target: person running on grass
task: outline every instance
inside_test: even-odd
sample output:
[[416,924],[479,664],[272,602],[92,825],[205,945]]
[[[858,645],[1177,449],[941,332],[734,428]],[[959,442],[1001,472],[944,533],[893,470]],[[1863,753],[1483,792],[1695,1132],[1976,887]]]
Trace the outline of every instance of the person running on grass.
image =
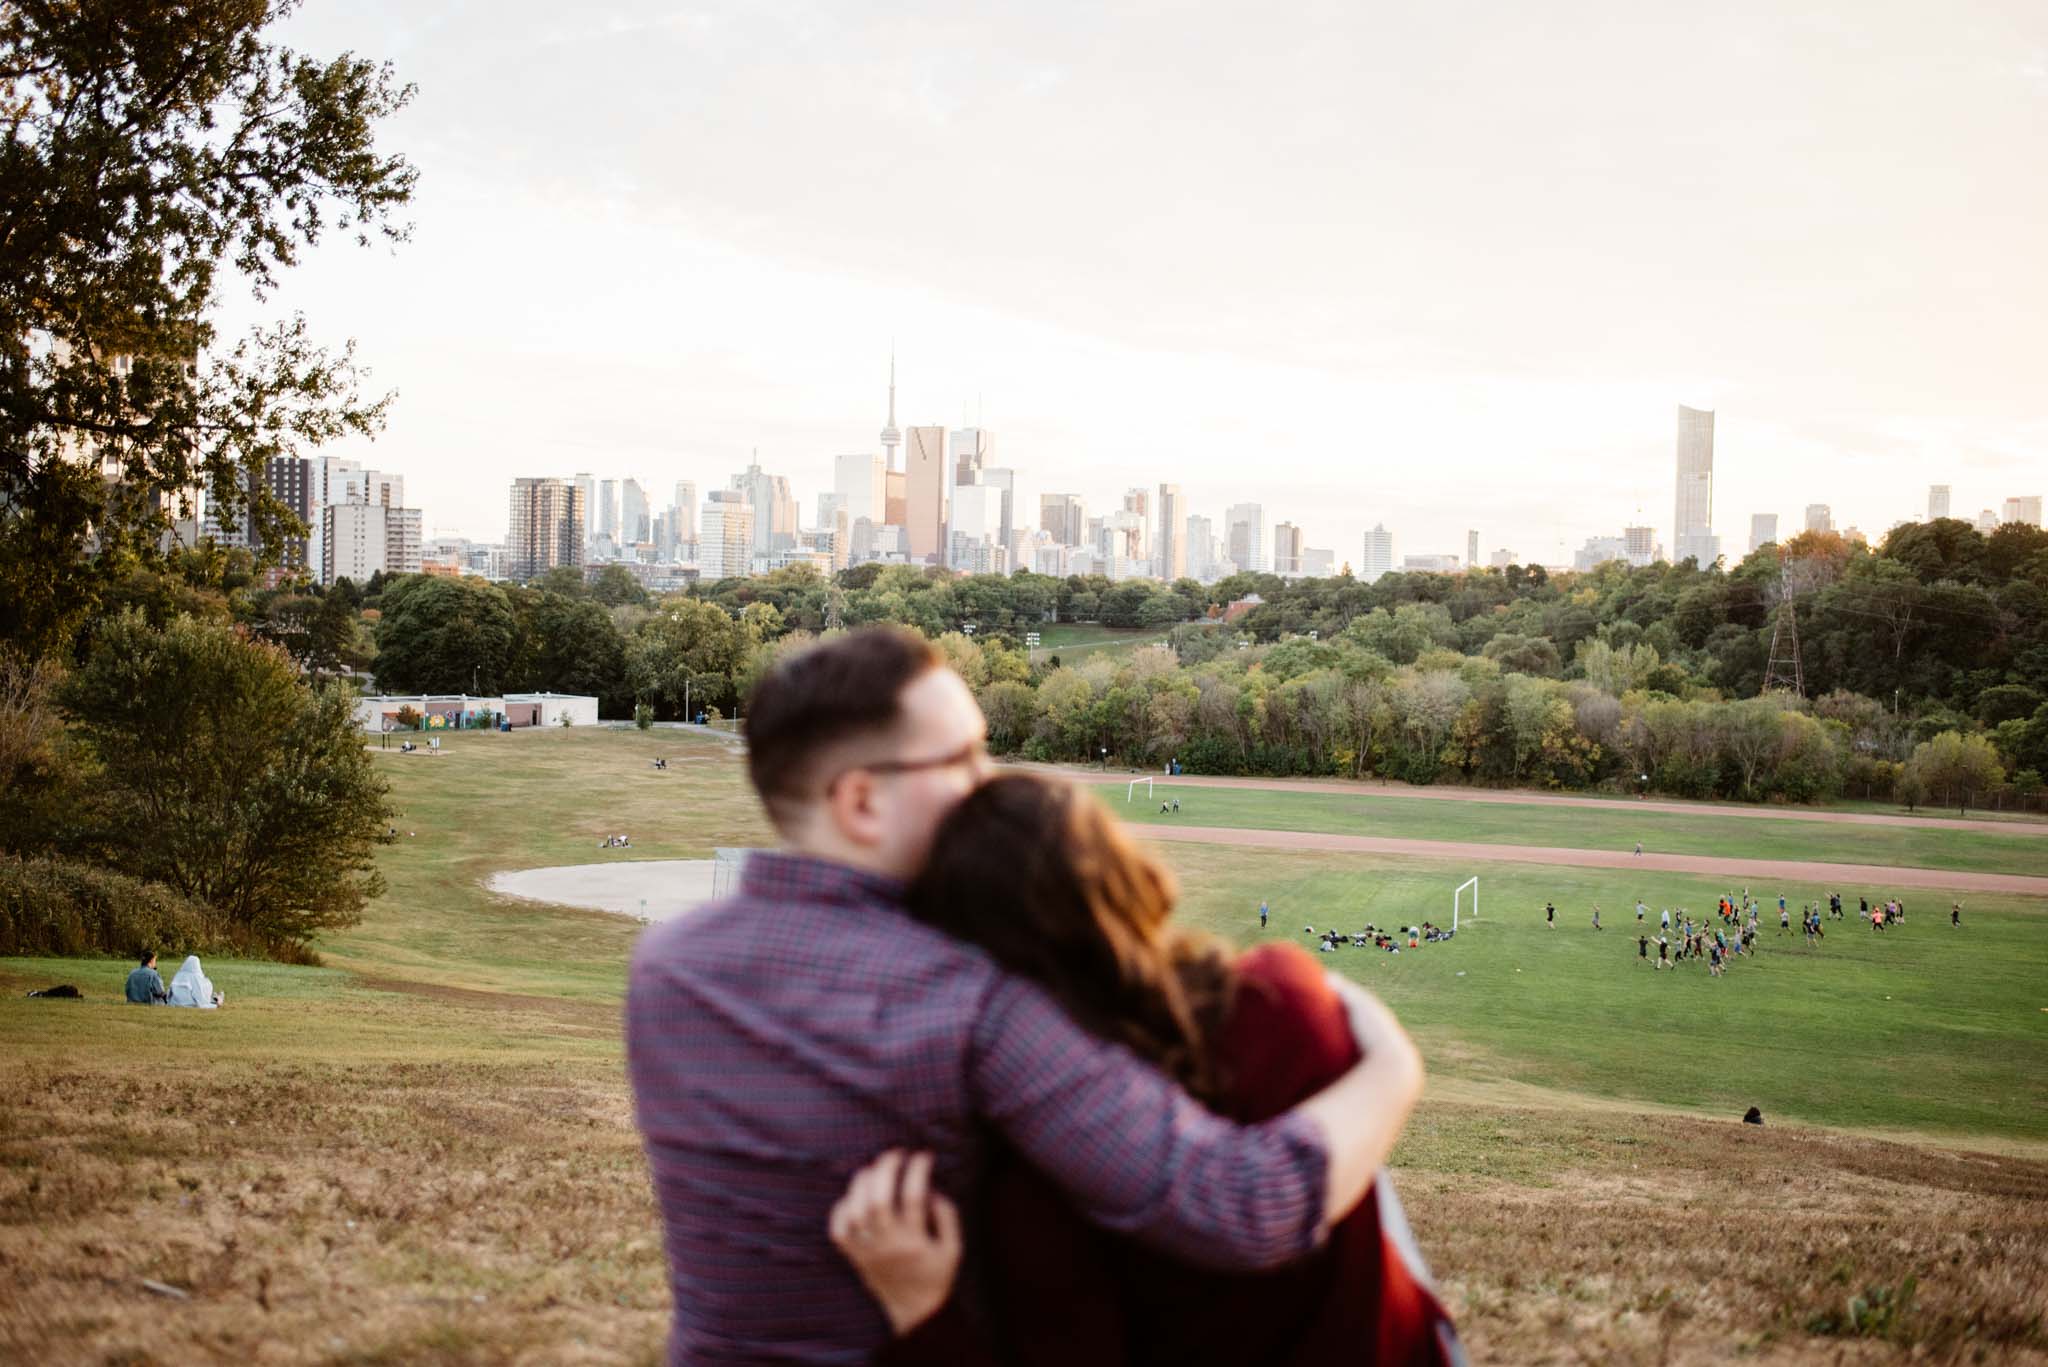
[[1654,967],[1659,970],[1670,966],[1670,943],[1667,935],[1661,933],[1657,938],[1658,952],[1658,960]]
[[1554,929],[1555,911],[1554,903],[1550,902],[1546,902],[1546,929]]
[[1959,902],[1952,902],[1951,911],[1951,922],[1952,928],[1960,928],[1960,916],[1961,910]]
[[1600,931],[1603,929],[1600,919],[1600,909],[1596,904],[1592,909],[1592,928],[1596,931]]
[[1639,933],[1639,961],[1648,962],[1648,937],[1646,933]]

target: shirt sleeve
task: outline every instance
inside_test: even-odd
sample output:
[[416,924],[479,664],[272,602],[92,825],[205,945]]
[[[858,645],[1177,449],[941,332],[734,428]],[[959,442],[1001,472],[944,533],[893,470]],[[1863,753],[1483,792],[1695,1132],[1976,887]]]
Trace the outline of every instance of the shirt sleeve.
[[870,1367],[997,1367],[996,1360],[987,1343],[971,1326],[961,1308],[956,1290],[939,1310],[911,1329],[908,1334],[893,1338],[869,1356]]
[[1241,1126],[1210,1113],[1169,1079],[1125,1050],[1082,1029],[1040,988],[1016,978],[998,978],[982,1002],[970,1037],[967,1080],[974,1108],[1003,1134],[1022,1156],[1061,1187],[1090,1221],[1194,1264],[1249,1272],[1285,1263],[1314,1249],[1321,1228],[1328,1159],[1318,1129],[1293,1112],[1259,1125]]

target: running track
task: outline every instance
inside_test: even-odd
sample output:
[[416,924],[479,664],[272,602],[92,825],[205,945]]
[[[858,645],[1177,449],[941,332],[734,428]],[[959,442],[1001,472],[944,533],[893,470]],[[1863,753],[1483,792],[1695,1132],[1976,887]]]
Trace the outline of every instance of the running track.
[[1129,829],[1153,840],[1280,849],[1397,855],[1428,858],[1677,872],[1764,884],[1775,882],[1818,884],[1829,889],[1885,892],[1905,888],[2004,893],[2048,897],[2048,877],[1855,864],[1650,853],[1638,856],[1625,852],[1554,847],[1492,844],[1236,828],[1198,827],[1159,823]]
[[1502,805],[1546,805],[1598,809],[1620,814],[1648,811],[1699,817],[1811,821],[1844,824],[1964,830],[2014,836],[2048,837],[2048,822],[1930,817],[1899,814],[1836,812],[1785,806],[1768,807],[1669,801],[1642,801],[1453,786],[1423,787],[1346,780],[1177,776],[1090,771],[1070,767],[1063,772],[1096,782],[1122,782],[1149,777],[1164,785],[1346,794],[1366,798],[1405,798],[1488,803]]

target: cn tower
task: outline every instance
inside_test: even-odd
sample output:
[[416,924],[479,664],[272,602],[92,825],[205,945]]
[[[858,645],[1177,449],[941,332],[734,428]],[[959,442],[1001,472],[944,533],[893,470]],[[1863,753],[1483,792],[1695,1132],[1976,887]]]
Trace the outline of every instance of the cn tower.
[[888,416],[887,423],[879,436],[885,453],[885,470],[896,471],[898,467],[896,459],[897,449],[901,443],[901,434],[897,426],[895,410],[895,361],[892,347],[890,370]]

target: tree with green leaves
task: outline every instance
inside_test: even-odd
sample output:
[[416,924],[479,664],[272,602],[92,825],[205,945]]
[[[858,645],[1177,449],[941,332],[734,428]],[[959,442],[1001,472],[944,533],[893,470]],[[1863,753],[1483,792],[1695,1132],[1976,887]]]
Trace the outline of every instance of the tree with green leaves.
[[100,764],[92,811],[100,845],[122,871],[167,885],[213,907],[257,936],[295,943],[358,922],[363,906],[384,889],[371,855],[387,820],[386,792],[354,719],[352,692],[342,687],[311,689],[282,648],[249,640],[226,623],[180,617],[159,630],[132,612],[101,627],[88,660],[62,691],[67,713]]
[[514,663],[519,627],[506,590],[477,579],[419,575],[397,579],[384,591],[376,633],[378,687],[394,692],[494,695],[504,691]]
[[1947,730],[1918,745],[1905,766],[1905,781],[1924,799],[1955,805],[1959,813],[1965,813],[1977,797],[2004,782],[2004,770],[1992,741],[1981,735],[1966,735]]
[[627,677],[636,698],[667,705],[675,715],[732,698],[736,679],[757,639],[721,608],[698,598],[670,599],[636,634],[627,649]]
[[300,316],[227,342],[213,320],[226,290],[246,287],[262,299],[305,249],[340,231],[362,242],[402,240],[416,170],[376,146],[377,127],[411,96],[386,67],[349,53],[328,59],[295,52],[267,36],[297,0],[10,0],[0,13],[0,393],[0,639],[34,655],[61,649],[97,605],[99,590],[128,564],[160,558],[173,525],[203,489],[226,526],[246,525],[270,548],[297,527],[260,479],[266,461],[381,426],[388,399],[364,397],[352,346],[326,351]]

